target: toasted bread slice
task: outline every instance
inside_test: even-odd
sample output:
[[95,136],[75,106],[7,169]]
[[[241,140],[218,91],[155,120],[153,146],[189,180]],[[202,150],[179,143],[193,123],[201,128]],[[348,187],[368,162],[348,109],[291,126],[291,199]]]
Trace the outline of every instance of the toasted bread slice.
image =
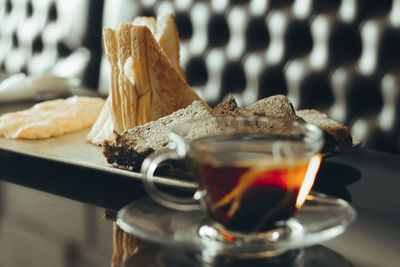
[[[158,43],[170,61],[172,65],[183,78],[185,78],[184,72],[179,64],[180,58],[180,49],[179,36],[178,32],[173,16],[170,14],[165,14],[157,17],[157,21],[154,17],[138,17],[133,20],[133,25],[138,26],[147,26],[155,37]],[[133,72],[130,72],[129,78],[133,81]],[[130,63],[129,67],[132,65]]]
[[290,101],[286,96],[282,95],[275,95],[262,99],[251,105],[242,109],[239,113],[242,116],[262,116],[279,119],[285,120],[300,121],[304,121],[303,119],[297,116],[295,111]]
[[[141,86],[150,86],[152,91],[151,108],[151,119],[154,120],[168,115],[175,111],[188,106],[195,100],[203,101],[199,97],[176,70],[172,65],[167,57],[158,44],[148,28],[144,26],[134,26],[132,29],[132,40],[143,40],[144,43],[132,42],[132,53],[133,63],[132,67],[135,74],[135,80],[137,88]],[[140,76],[136,77],[136,73],[146,75],[149,77]],[[144,80],[139,82],[139,79]],[[140,92],[142,89],[138,89]]]
[[297,116],[293,107],[290,101],[286,96],[282,95],[278,95],[272,96],[262,99],[251,105],[244,108],[240,108],[237,103],[235,99],[232,95],[228,95],[226,100],[222,102],[212,109],[212,114],[215,116],[244,116],[242,117],[259,116],[273,118],[278,119],[296,121],[304,121],[303,119]]
[[115,140],[108,140],[103,143],[103,153],[109,163],[118,165],[120,167],[126,168],[138,171],[145,157],[150,153],[154,151],[158,151],[166,148],[169,143],[168,133],[175,125],[194,119],[203,119],[212,117],[209,107],[201,101],[194,101],[192,104],[169,115],[154,121],[136,127],[122,134],[115,133],[116,137]]
[[156,27],[157,23],[156,18],[152,17],[147,17],[141,16],[143,17],[137,17],[133,20],[132,24],[136,26],[146,26],[149,28],[153,35],[156,35]]
[[222,116],[239,116],[240,114],[240,110],[241,110],[236,101],[233,95],[229,94],[225,100],[220,103],[212,109],[212,115],[217,117]]
[[254,104],[242,109],[237,104],[233,96],[229,95],[227,99],[212,109],[213,116],[265,116],[284,120],[299,121],[306,122],[317,126],[324,132],[325,138],[324,152],[337,152],[349,150],[352,146],[352,138],[349,129],[344,125],[331,119],[325,114],[313,109],[303,110],[295,112],[289,100],[286,96],[280,95],[272,96],[258,101]]
[[336,152],[345,151],[349,150],[352,146],[352,137],[349,129],[343,124],[338,122],[331,119],[325,114],[317,110],[313,109],[306,109],[295,112],[297,115],[302,118],[308,123],[315,125],[321,129],[327,136],[324,148],[325,151]]
[[157,22],[156,27],[157,31],[155,37],[160,46],[164,52],[170,60],[172,65],[181,76],[185,79],[185,75],[183,70],[180,66],[180,46],[178,30],[173,17],[171,14],[165,14],[157,17]]

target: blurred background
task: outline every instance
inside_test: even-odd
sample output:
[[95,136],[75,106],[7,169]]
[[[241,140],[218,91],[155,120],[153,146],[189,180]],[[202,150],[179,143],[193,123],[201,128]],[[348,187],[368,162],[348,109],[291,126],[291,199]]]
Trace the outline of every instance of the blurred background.
[[[351,127],[352,133],[363,139],[363,146],[398,154],[400,147],[400,0],[216,0],[212,1],[176,0],[161,1],[157,0],[0,0],[0,81],[14,74],[23,73],[30,76],[51,75],[79,81],[79,86],[106,96],[108,92],[109,68],[105,58],[101,35],[103,27],[117,27],[120,22],[130,21],[137,16],[156,16],[167,12],[174,13],[181,40],[181,63],[189,83],[210,105],[214,105],[232,92],[240,105],[245,106],[261,98],[283,93],[289,97],[296,109],[315,108],[325,112],[331,117]],[[41,266],[109,266],[112,253],[111,221],[101,219],[104,209],[16,185],[0,181],[0,266],[27,266],[37,263]],[[51,185],[58,184],[57,177],[46,177]],[[22,167],[31,170],[34,162]],[[0,99],[0,105],[9,105]]]
[[209,1],[179,0],[162,1],[154,0],[0,0],[0,67],[2,78],[21,72],[31,75],[40,75],[49,73],[66,78],[78,78],[82,86],[106,95],[108,91],[108,65],[103,54],[101,35],[102,27],[117,27],[120,22],[130,21],[136,16],[155,16],[168,12],[173,13],[178,27],[181,41],[181,64],[186,73],[188,83],[211,105],[215,105],[229,93],[233,93],[240,105],[245,106],[261,98],[277,94],[284,94],[288,96],[296,109],[316,108],[327,113],[330,117],[351,127],[353,134],[363,139],[363,146],[398,154],[400,149],[400,0],[221,0]]

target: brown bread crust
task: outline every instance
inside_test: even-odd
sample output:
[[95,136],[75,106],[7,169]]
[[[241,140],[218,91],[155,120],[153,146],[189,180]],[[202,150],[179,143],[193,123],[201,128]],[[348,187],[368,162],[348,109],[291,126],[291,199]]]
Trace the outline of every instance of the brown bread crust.
[[321,129],[327,136],[324,151],[330,151],[334,152],[347,151],[352,148],[352,137],[349,128],[343,124],[338,122],[331,119],[325,114],[317,110],[313,109],[306,109],[304,110],[297,111],[297,115],[302,118],[308,123],[315,125]]
[[260,100],[253,104],[247,107],[242,109],[239,113],[239,115],[244,116],[258,116],[267,117],[285,120],[298,121],[304,122],[304,120],[296,115],[296,113],[290,101],[286,96],[282,95],[274,95],[276,96],[271,96]]
[[221,116],[239,116],[241,110],[232,94],[229,94],[226,99],[213,108],[211,114],[216,117]]

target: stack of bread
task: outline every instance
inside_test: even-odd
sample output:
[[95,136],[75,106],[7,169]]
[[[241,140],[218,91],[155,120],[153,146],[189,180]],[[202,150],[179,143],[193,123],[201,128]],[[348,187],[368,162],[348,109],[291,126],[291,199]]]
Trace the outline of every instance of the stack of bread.
[[352,139],[348,128],[342,124],[328,118],[325,114],[315,110],[307,110],[295,111],[287,97],[283,95],[276,95],[258,101],[254,104],[244,108],[240,108],[237,104],[234,98],[230,96],[210,111],[201,101],[195,101],[190,105],[158,120],[139,126],[133,128],[121,134],[116,134],[115,139],[104,142],[103,147],[103,152],[108,162],[118,167],[138,171],[143,161],[150,153],[164,149],[168,146],[169,142],[168,133],[175,125],[193,119],[199,119],[223,116],[240,116],[245,117],[256,116],[260,116],[285,120],[307,122],[317,126],[325,133],[325,141],[324,152],[338,152],[348,150],[352,145]]
[[107,27],[103,31],[103,37],[107,59],[110,65],[111,76],[109,95],[99,117],[93,126],[87,138],[91,142],[95,144],[101,144],[106,140],[113,139],[114,133],[122,133],[137,126],[160,118],[189,105],[195,100],[201,101],[205,106],[209,108],[190,87],[187,83],[183,72],[179,65],[179,42],[178,33],[172,14],[167,14],[157,18],[149,17],[138,17],[131,23],[120,23],[118,31]]
[[136,18],[132,23],[121,23],[118,31],[108,28],[104,29],[104,41],[107,57],[111,67],[111,75],[110,94],[101,113],[88,136],[88,140],[95,144],[103,144],[103,153],[109,163],[121,168],[139,171],[142,161],[149,153],[166,148],[169,142],[167,135],[168,131],[175,125],[190,120],[215,116],[265,116],[284,120],[308,122],[317,126],[324,131],[326,138],[326,144],[324,150],[328,152],[337,152],[349,149],[352,144],[351,136],[347,127],[330,119],[324,114],[316,110],[307,110],[295,111],[288,98],[282,94],[262,99],[247,107],[240,108],[232,95],[212,109],[197,95],[187,83],[183,72],[179,65],[179,45],[178,32],[172,15],[168,14],[157,18],[147,17]]

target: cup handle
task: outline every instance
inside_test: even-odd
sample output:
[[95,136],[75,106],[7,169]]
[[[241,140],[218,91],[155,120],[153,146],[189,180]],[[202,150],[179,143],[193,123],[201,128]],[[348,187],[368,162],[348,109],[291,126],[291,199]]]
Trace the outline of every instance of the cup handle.
[[144,177],[144,187],[150,197],[157,202],[169,208],[186,211],[191,210],[199,209],[199,205],[198,201],[194,198],[194,194],[192,197],[177,197],[159,190],[155,184],[155,180],[154,173],[157,167],[160,163],[169,159],[183,159],[175,151],[169,150],[163,150],[151,154],[144,160],[142,164],[141,171]]

